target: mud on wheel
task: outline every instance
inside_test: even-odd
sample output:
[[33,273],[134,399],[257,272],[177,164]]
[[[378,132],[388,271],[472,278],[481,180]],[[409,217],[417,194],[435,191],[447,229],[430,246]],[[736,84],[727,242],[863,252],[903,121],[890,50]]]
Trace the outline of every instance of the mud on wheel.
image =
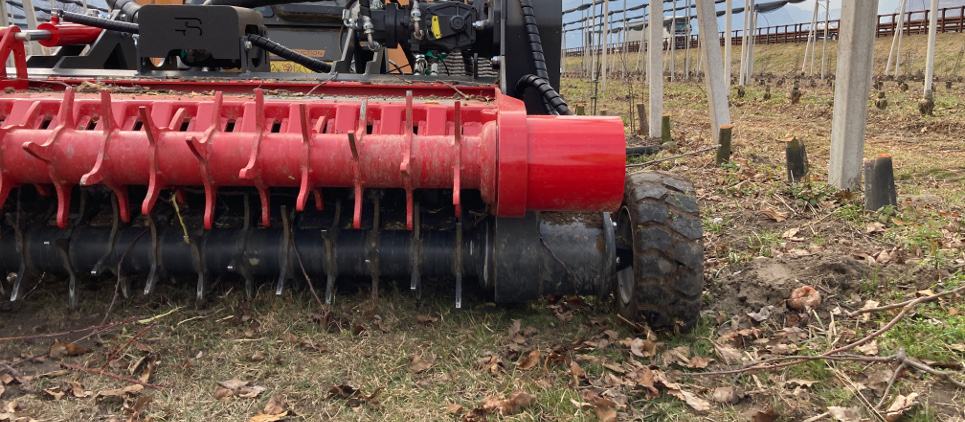
[[623,204],[617,217],[616,242],[619,256],[617,278],[614,295],[619,314],[631,321],[647,322],[654,329],[690,329],[697,323],[703,287],[703,247],[701,243],[702,231],[699,211],[692,184],[676,175],[660,172],[638,172],[626,176]]

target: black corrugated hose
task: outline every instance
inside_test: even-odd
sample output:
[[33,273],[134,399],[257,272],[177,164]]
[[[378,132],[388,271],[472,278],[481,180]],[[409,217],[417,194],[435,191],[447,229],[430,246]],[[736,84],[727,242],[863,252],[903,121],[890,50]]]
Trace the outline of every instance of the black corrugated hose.
[[[331,71],[331,65],[322,61],[307,56],[290,49],[261,36],[254,34],[247,34],[247,38],[253,45],[257,46],[286,59],[290,60],[316,72],[326,73]],[[68,22],[77,23],[100,28],[121,32],[136,34],[139,32],[139,25],[134,23],[125,22],[87,16],[80,14],[68,12],[61,12],[62,19]]]
[[268,39],[255,34],[247,34],[247,38],[252,44],[283,58],[299,64],[313,71],[323,73],[327,73],[331,71],[331,65],[327,63],[302,54],[283,46]]
[[566,104],[548,81],[549,77],[545,61],[545,57],[542,46],[534,11],[531,0],[519,0],[528,42],[536,72],[536,75],[529,74],[520,79],[517,84],[516,89],[517,95],[521,95],[526,87],[533,87],[539,92],[544,101],[544,105],[549,114],[573,115]]
[[533,88],[537,90],[549,110],[553,113],[564,115],[572,115],[574,114],[551,85],[547,79],[531,74],[527,74],[518,81],[515,88],[516,95],[520,97],[526,88]]
[[522,11],[522,15],[527,36],[527,40],[532,56],[537,76],[544,79],[548,80],[549,76],[545,62],[545,58],[533,7],[530,0],[519,0]]
[[68,22],[76,23],[125,33],[137,34],[139,30],[139,25],[135,23],[125,22],[88,16],[81,14],[61,11],[60,15],[62,19]]

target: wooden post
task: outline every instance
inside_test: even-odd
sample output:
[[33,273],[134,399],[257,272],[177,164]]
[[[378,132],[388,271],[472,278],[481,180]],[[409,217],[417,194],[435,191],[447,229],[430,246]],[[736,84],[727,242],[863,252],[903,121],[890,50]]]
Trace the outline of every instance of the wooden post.
[[[813,58],[814,54],[813,50],[812,45],[815,45],[814,40],[816,32],[816,25],[817,17],[819,9],[819,3],[815,1],[814,9],[811,20],[808,35],[801,72],[804,73],[807,68],[807,62],[809,51],[811,52],[812,62],[813,63]],[[813,72],[813,65],[812,66],[812,74]]]
[[725,24],[724,69],[725,79],[728,91],[729,92],[731,85],[732,61],[732,21],[733,17],[732,13],[733,3],[732,5],[733,0],[725,0]]
[[595,51],[596,47],[596,26],[597,28],[596,20],[597,16],[596,15],[597,0],[593,0],[590,14],[591,18],[590,34],[591,42],[590,46],[591,50],[590,52],[591,56],[591,70],[590,68],[591,81],[595,81],[598,80],[599,76],[597,72],[598,67],[597,64],[597,52]]
[[676,24],[677,0],[672,0],[672,18],[670,28],[669,54],[670,81],[675,81],[675,63],[676,41],[677,36],[676,31]]
[[[701,64],[704,70],[709,109],[711,128],[718,128],[730,124],[729,108],[728,104],[729,82],[725,79],[719,42],[707,40],[702,44]],[[716,34],[718,30],[714,0],[697,0],[697,10],[698,34]],[[715,142],[719,142],[719,131],[712,131],[712,137]]]
[[[898,77],[900,70],[901,52],[901,48],[902,44],[903,34],[905,31],[905,24],[899,29],[898,40],[898,46],[896,51],[895,62],[895,69],[894,76]],[[905,14],[903,11],[903,21]]]
[[829,175],[829,183],[841,189],[852,189],[860,186],[861,174],[861,165],[863,156],[867,118],[868,97],[872,76],[878,0],[842,2],[842,16],[839,27],[839,49],[836,73],[838,80],[835,84],[831,139]]
[[690,0],[685,0],[685,21],[686,19],[685,27],[686,35],[685,33],[686,40],[685,51],[684,80],[690,81],[690,55],[691,33],[690,27],[691,21]]
[[0,27],[5,27],[9,26],[8,14],[8,10],[6,0],[0,0],[0,14]]
[[609,0],[603,0],[603,13],[601,33],[602,63],[602,84],[600,90],[605,92],[607,83],[607,76],[609,72],[609,63],[608,58],[610,26],[609,12]]
[[[757,41],[757,20],[759,12],[756,12],[756,8],[755,6],[754,11],[751,15],[751,37],[748,52],[747,75],[747,83],[750,83],[753,79],[755,59],[755,49]],[[755,5],[755,0],[752,0],[752,5]]]
[[826,77],[827,57],[827,49],[829,34],[829,20],[830,0],[826,0],[825,8],[826,10],[824,24],[824,34],[822,56],[822,61],[821,78],[823,81]]
[[744,18],[741,47],[741,57],[739,77],[739,86],[745,86],[746,78],[747,58],[749,39],[748,32],[749,34],[750,19],[749,17],[751,13],[751,0],[745,0],[745,6],[743,12],[743,18]]
[[[907,0],[901,0],[899,11],[898,22],[895,29],[896,29],[893,39],[891,49],[889,53],[887,65],[885,71],[885,76],[888,76],[891,69],[896,48],[904,26],[904,18]],[[895,72],[895,76],[897,76],[897,69]],[[900,56],[900,49],[897,54]]]
[[636,104],[636,108],[640,126],[639,127],[637,133],[642,135],[649,133],[648,124],[648,118],[645,105],[642,101]]
[[924,92],[933,92],[934,67],[935,57],[935,48],[937,32],[937,21],[939,0],[931,0],[931,4],[928,40],[927,59],[924,86]]
[[661,129],[662,127],[661,138],[661,143],[665,144],[673,141],[671,133],[670,116],[669,114],[663,114],[662,117],[662,122]]
[[808,161],[805,146],[803,142],[795,137],[785,139],[786,151],[786,162],[788,178],[789,183],[796,183],[802,181],[808,175],[809,171]]
[[892,158],[890,154],[877,154],[874,160],[867,160],[864,162],[865,180],[865,196],[866,210],[875,211],[887,205],[897,206],[896,188],[894,179]]
[[648,71],[650,114],[650,137],[655,138],[661,136],[661,120],[663,112],[662,101],[663,81],[662,66],[663,44],[663,17],[662,6],[657,2],[658,7],[650,7],[648,51],[649,59]]
[[577,104],[576,107],[576,115],[585,115],[585,104]]
[[732,125],[725,125],[720,127],[719,132],[719,144],[720,146],[717,152],[716,164],[719,166],[730,161],[729,160],[731,155]]

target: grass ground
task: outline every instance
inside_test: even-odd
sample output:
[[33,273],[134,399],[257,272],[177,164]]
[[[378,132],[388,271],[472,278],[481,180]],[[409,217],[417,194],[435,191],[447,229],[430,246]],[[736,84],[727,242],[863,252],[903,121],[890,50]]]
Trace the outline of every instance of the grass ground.
[[[883,311],[867,318],[848,314],[873,300],[885,304],[956,288],[964,281],[962,201],[965,195],[965,147],[963,141],[965,86],[939,87],[936,117],[918,116],[916,91],[901,92],[893,81],[884,85],[890,107],[870,111],[866,156],[885,151],[894,155],[901,206],[868,213],[861,205],[861,192],[839,192],[825,184],[829,146],[831,89],[802,79],[803,101],[792,105],[787,97],[790,80],[778,87],[779,76],[770,77],[773,98],[762,100],[764,86],[749,86],[745,97],[732,99],[731,116],[735,124],[734,155],[729,165],[717,167],[709,154],[673,160],[654,167],[685,175],[694,181],[704,220],[705,272],[704,310],[697,328],[687,333],[653,333],[617,319],[611,301],[591,298],[544,301],[518,306],[494,306],[481,291],[468,291],[463,309],[454,309],[452,283],[437,282],[420,304],[403,283],[386,282],[378,300],[371,300],[365,284],[341,284],[333,307],[322,308],[304,287],[275,296],[271,285],[262,285],[254,299],[246,298],[238,280],[224,279],[215,284],[210,302],[199,308],[190,297],[192,287],[167,280],[151,298],[121,299],[108,320],[142,319],[78,342],[89,353],[27,361],[17,368],[27,379],[0,378],[0,420],[22,418],[50,421],[154,420],[159,421],[245,420],[267,411],[272,397],[283,397],[284,420],[384,420],[388,421],[489,420],[629,420],[800,421],[829,412],[829,408],[850,408],[869,419],[895,364],[818,361],[736,377],[698,377],[687,373],[731,368],[738,362],[790,353],[814,355],[879,329],[892,315]],[[860,353],[880,357],[902,350],[965,379],[965,307],[959,297],[933,301],[906,318]],[[65,281],[45,277],[37,286],[29,286],[24,301],[0,307],[0,338],[51,333],[99,325],[115,291],[111,280],[83,283],[81,309],[67,309]],[[919,393],[919,405],[904,411],[903,421],[952,421],[965,419],[964,392],[944,380],[916,371],[901,372],[885,406],[898,394]],[[703,86],[695,82],[667,83],[665,110],[671,115],[677,150],[660,153],[660,158],[710,145]],[[623,117],[630,131],[631,106],[647,93],[642,84],[632,79],[615,81],[598,97],[598,106]],[[795,135],[807,144],[812,173],[810,184],[787,185],[781,139]],[[0,361],[9,362],[51,351],[52,338],[0,339]],[[522,390],[536,400],[509,416],[475,413],[488,399]],[[785,301],[793,289],[806,285],[819,290],[825,298],[812,314],[788,310]],[[105,370],[165,387],[128,393],[113,391],[133,384],[82,370],[64,370],[61,362],[97,369],[110,360]],[[592,84],[568,77],[561,92],[570,103],[590,103]],[[747,315],[765,309],[771,314],[760,322]],[[734,400],[714,400],[717,392],[732,392]],[[707,407],[672,395],[707,400]],[[85,333],[57,337],[69,342]],[[948,36],[948,43],[961,43],[965,38]],[[580,403],[597,403],[601,412]]]

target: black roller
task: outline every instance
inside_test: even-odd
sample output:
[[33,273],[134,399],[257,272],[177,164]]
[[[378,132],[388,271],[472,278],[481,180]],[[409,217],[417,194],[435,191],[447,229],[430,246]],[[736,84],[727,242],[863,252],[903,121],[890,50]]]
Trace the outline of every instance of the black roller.
[[290,278],[302,278],[303,272],[319,282],[340,277],[363,277],[372,279],[376,288],[380,277],[403,280],[413,276],[462,280],[475,279],[500,302],[523,302],[549,295],[576,294],[607,294],[615,277],[616,248],[609,214],[531,213],[523,218],[486,218],[471,222],[459,222],[444,212],[424,213],[419,231],[407,231],[391,220],[379,227],[378,219],[363,218],[362,230],[343,227],[333,212],[313,212],[317,215],[303,218],[291,228],[287,223],[255,228],[247,224],[225,223],[226,227],[205,231],[177,224],[145,223],[118,226],[84,225],[63,229],[50,226],[36,226],[18,231],[8,225],[0,228],[0,272],[22,272],[31,277],[45,273],[85,280],[104,274],[123,277],[151,274],[145,293],[152,289],[154,280],[174,277],[198,280],[198,298],[203,298],[209,278],[235,273],[246,280],[246,290],[253,295],[256,280],[277,283],[279,293]]

